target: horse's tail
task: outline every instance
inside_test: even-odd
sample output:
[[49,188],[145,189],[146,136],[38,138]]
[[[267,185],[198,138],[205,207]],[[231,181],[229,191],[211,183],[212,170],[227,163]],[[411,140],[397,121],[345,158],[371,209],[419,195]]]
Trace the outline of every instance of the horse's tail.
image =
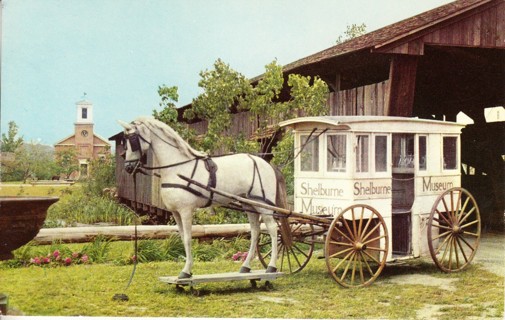
[[276,186],[276,206],[278,207],[288,209],[288,205],[286,183],[284,176],[278,167],[272,165],[273,168],[275,173],[277,185]]

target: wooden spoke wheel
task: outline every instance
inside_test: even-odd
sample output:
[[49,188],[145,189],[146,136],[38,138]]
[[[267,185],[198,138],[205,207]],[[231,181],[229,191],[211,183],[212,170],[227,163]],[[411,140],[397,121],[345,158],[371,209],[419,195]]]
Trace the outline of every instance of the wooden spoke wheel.
[[445,272],[456,272],[462,270],[471,262],[474,257],[480,241],[481,231],[481,222],[479,209],[473,196],[465,189],[458,187],[447,190],[436,199],[431,211],[428,223],[428,244],[430,253],[432,258],[439,269]]
[[331,275],[336,282],[345,287],[360,287],[370,285],[379,275],[382,271],[385,265],[389,250],[389,236],[386,224],[383,218],[373,207],[366,205],[354,205],[347,208],[335,218],[329,228],[325,243],[325,257],[328,270]]
[[[291,273],[295,273],[300,271],[306,266],[312,255],[314,248],[316,237],[313,225],[286,218],[280,218],[276,220],[278,224],[278,240],[277,238],[278,250],[277,267],[280,272]],[[257,245],[257,251],[259,260],[266,269],[271,258],[271,239],[268,233],[262,233],[259,238]]]

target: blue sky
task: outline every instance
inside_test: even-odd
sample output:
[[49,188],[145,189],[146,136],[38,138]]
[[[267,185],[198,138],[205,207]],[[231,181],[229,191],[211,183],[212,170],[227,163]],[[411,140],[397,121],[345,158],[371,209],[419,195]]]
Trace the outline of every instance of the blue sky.
[[249,78],[263,73],[265,65],[276,59],[281,66],[332,46],[339,35],[343,34],[347,25],[365,23],[368,32],[450,2],[446,0],[356,0],[352,1],[334,0],[259,0],[253,1],[231,0],[145,0],[2,0],[1,87],[1,133],[7,132],[8,121],[16,121],[25,140],[51,145],[72,133],[76,114],[76,102],[83,99],[83,92],[94,105],[95,132],[106,138],[120,131],[116,119],[130,121],[141,115],[150,115],[159,102],[157,90],[159,85],[179,86],[180,106],[187,104],[200,93],[198,85],[200,71],[212,68],[213,62],[219,58]]

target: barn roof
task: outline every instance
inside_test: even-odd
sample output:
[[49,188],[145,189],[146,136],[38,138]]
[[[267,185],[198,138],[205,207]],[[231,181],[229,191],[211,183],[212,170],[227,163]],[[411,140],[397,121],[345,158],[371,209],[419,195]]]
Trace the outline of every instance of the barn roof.
[[399,41],[405,38],[409,38],[416,34],[421,34],[426,30],[443,22],[488,3],[494,0],[459,0],[430,10],[366,34],[352,39],[301,59],[284,66],[284,72],[291,72],[300,67],[319,62],[349,53],[359,51],[365,49],[373,50],[394,42]]

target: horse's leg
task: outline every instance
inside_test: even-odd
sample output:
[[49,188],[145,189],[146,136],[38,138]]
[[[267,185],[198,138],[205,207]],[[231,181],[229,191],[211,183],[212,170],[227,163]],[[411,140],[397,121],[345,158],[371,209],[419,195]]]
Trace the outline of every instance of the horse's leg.
[[260,231],[260,227],[259,214],[257,213],[248,212],[247,214],[250,225],[251,233],[251,237],[250,248],[248,254],[241,267],[240,273],[249,273],[251,270],[250,261],[254,258],[256,251],[256,243],[257,243]]
[[181,217],[179,213],[177,212],[173,212],[172,215],[173,216],[177,226],[178,227],[179,235],[181,238],[182,241],[184,238],[184,229],[183,229]]
[[185,248],[186,260],[185,265],[183,269],[179,275],[179,278],[189,278],[192,276],[191,269],[192,271],[193,260],[191,248],[192,242],[192,220],[193,208],[186,208],[179,212],[180,214],[180,218],[183,232],[182,236],[182,240]]
[[274,218],[269,210],[261,209],[267,212],[261,212],[266,214],[262,214],[262,219],[266,226],[268,232],[271,238],[271,246],[272,248],[270,261],[266,270],[266,272],[272,273],[277,272],[276,263],[278,254],[277,229],[277,224]]

